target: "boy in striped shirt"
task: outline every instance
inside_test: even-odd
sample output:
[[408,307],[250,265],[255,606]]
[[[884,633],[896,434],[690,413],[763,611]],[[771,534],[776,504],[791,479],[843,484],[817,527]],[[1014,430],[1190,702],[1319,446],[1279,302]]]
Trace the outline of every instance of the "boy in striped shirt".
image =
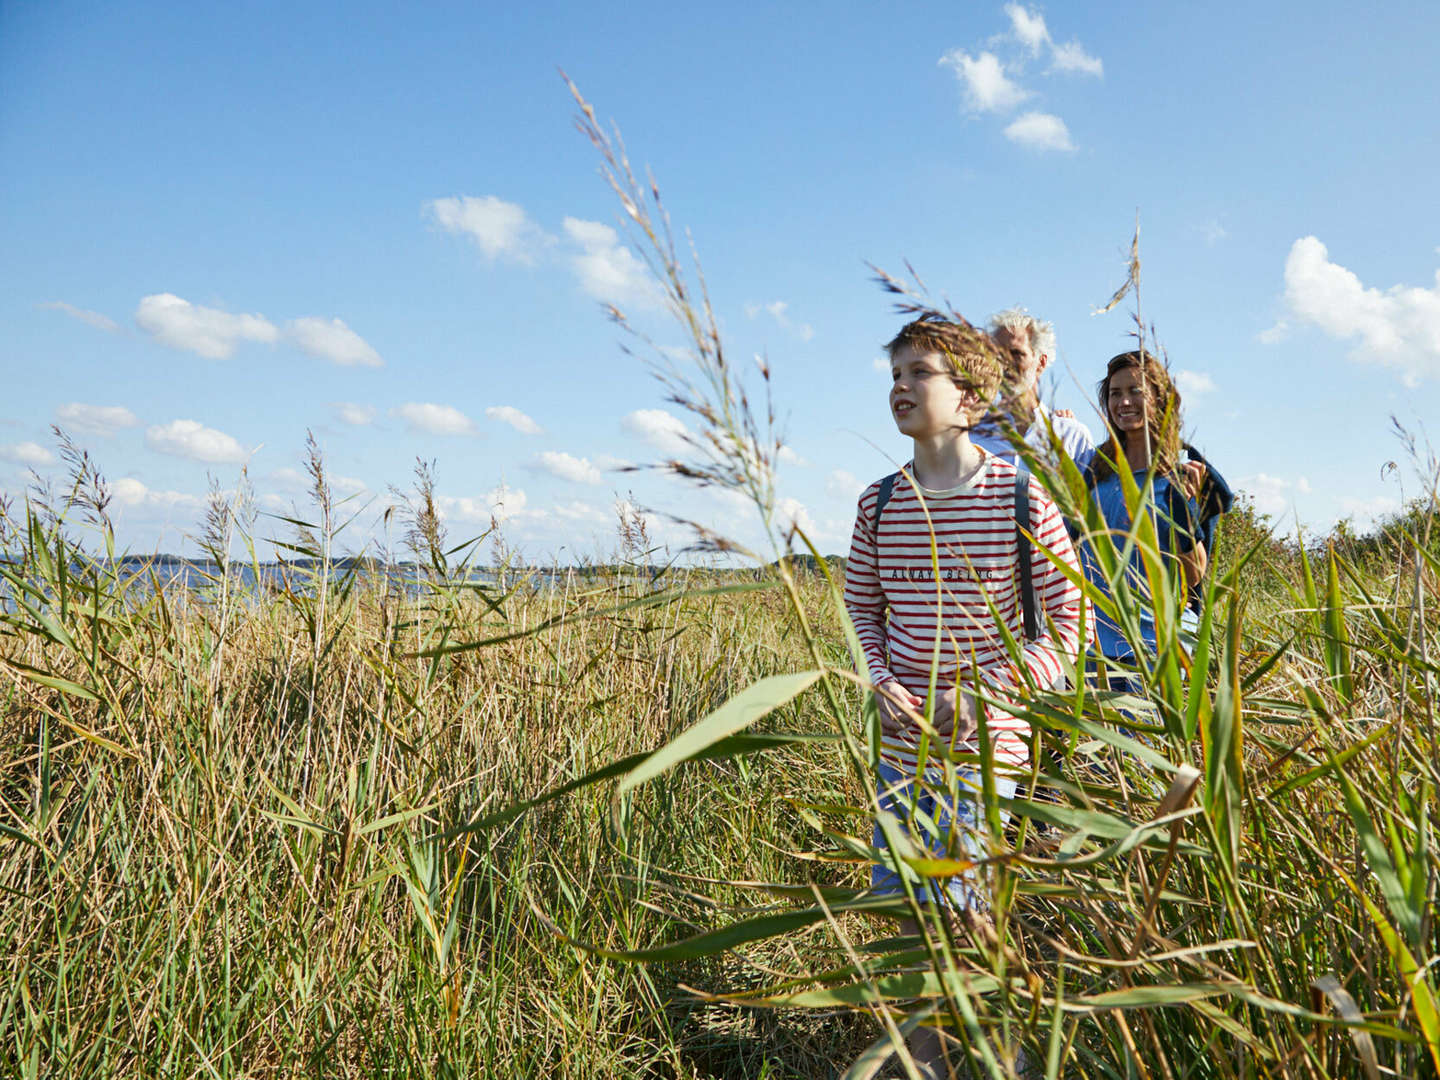
[[[1036,686],[1050,686],[1062,672],[1062,656],[1073,663],[1079,650],[1081,593],[1042,549],[1074,568],[1078,563],[1059,511],[1034,479],[1017,485],[1017,467],[972,443],[970,432],[1000,387],[1003,369],[1000,351],[990,337],[968,324],[926,317],[906,325],[887,347],[893,372],[889,403],[896,426],[914,442],[914,459],[895,476],[870,485],[861,495],[846,574],[845,603],[865,652],[880,711],[883,732],[878,782],[880,805],[905,823],[915,844],[943,857],[980,856],[984,852],[978,764],[958,763],[959,785],[951,789],[940,766],[945,754],[973,755],[979,750],[976,688],[1002,700],[1026,685],[1005,648],[997,617],[1023,647],[1023,661]],[[1026,763],[1028,724],[993,706],[984,719],[996,763],[1017,767]],[[1035,615],[1032,639],[1024,635],[1016,513],[1028,489],[1028,546]],[[985,909],[973,874],[930,882],[938,897],[958,911],[978,912]],[[919,718],[924,715],[933,666],[938,666],[932,724],[940,739],[927,740],[925,781],[914,791],[923,739]],[[882,862],[871,870],[876,891],[902,891],[894,871]],[[1003,797],[1013,795],[1016,782],[997,775],[996,788]],[[886,845],[878,825],[874,845]]]

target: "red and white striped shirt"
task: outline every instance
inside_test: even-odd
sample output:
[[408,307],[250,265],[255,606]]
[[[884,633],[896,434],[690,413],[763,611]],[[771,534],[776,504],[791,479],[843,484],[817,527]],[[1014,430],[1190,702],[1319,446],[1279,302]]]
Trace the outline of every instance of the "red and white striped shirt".
[[[1022,646],[1026,665],[1037,686],[1049,686],[1063,673],[1059,653],[1074,661],[1079,651],[1081,592],[1049,559],[1041,547],[1072,567],[1079,567],[1060,513],[1040,485],[1030,479],[1031,567],[1039,635],[1035,641],[1024,642],[1014,510],[1015,466],[988,453],[978,473],[968,483],[947,491],[915,490],[911,463],[897,477],[876,529],[875,507],[881,482],[872,483],[860,497],[845,581],[845,603],[866,655],[871,679],[877,686],[893,679],[923,699],[928,696],[932,661],[939,653],[937,693],[956,685],[973,687],[976,673],[993,697],[1024,684],[1006,650],[995,620],[997,614]],[[996,708],[986,714],[996,759],[1016,764],[1025,763],[1027,723]],[[914,769],[920,732],[916,729],[881,744],[884,758]]]

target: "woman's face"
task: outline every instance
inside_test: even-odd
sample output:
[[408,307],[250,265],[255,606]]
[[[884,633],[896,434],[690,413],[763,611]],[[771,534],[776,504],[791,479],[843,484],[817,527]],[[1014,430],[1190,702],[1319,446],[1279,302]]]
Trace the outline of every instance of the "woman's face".
[[1144,382],[1141,370],[1133,366],[1127,366],[1117,370],[1111,378],[1108,385],[1106,408],[1111,425],[1121,437],[1143,430],[1146,422],[1146,399]]

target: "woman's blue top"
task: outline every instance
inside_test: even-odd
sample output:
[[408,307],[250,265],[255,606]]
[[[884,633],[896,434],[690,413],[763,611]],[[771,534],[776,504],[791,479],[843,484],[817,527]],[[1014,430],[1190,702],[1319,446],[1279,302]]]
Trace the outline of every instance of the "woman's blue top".
[[[1161,547],[1167,553],[1189,552],[1195,545],[1195,523],[1200,519],[1196,503],[1185,496],[1181,488],[1167,477],[1157,475],[1154,482],[1154,497],[1151,506]],[[1093,486],[1092,494],[1118,549],[1123,549],[1123,534],[1129,531],[1131,522],[1119,476],[1113,474]],[[1102,612],[1095,608],[1096,635],[1099,652],[1108,659],[1134,661],[1134,652],[1119,627]],[[1153,651],[1156,642],[1153,606],[1148,602],[1149,588],[1138,549],[1132,551],[1128,576],[1133,593],[1146,599],[1141,611],[1140,628],[1145,641]],[[1082,564],[1088,580],[1108,589],[1108,583],[1087,541],[1079,545]],[[1145,483],[1145,472],[1134,473],[1137,488]]]

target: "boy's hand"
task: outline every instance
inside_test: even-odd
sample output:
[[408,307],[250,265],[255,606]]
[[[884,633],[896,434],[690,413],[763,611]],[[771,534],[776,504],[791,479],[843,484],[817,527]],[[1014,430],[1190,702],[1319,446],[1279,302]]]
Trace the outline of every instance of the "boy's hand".
[[937,732],[948,739],[953,735],[953,744],[958,745],[968,742],[974,737],[977,727],[974,698],[964,692],[963,688],[951,687],[937,697],[933,713],[933,722]]
[[917,725],[914,717],[922,712],[924,703],[922,699],[910,691],[897,681],[890,681],[876,687],[876,702],[879,710],[882,730],[885,734],[896,735]]

